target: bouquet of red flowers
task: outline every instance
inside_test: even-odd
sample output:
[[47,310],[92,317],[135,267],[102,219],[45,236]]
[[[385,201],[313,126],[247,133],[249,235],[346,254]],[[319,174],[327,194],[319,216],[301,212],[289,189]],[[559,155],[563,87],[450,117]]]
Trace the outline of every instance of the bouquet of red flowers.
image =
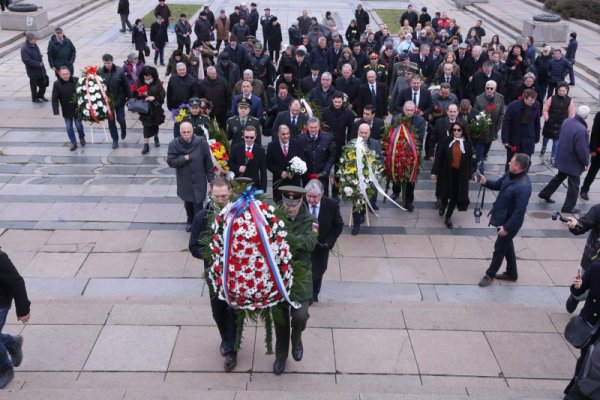
[[397,127],[389,129],[383,139],[383,149],[385,173],[388,179],[394,183],[401,182],[406,182],[415,183],[418,175],[420,162],[420,143],[413,133],[402,121]]

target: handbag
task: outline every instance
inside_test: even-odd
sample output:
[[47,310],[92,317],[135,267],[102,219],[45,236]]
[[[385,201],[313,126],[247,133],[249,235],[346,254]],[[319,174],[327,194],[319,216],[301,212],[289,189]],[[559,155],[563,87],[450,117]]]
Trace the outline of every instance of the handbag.
[[588,346],[600,327],[600,321],[593,325],[586,321],[579,315],[572,317],[566,326],[564,334],[566,340],[573,346],[578,349],[580,349]]
[[128,111],[140,114],[147,114],[149,111],[149,106],[150,108],[149,102],[139,98],[132,98],[127,101],[127,107]]
[[49,80],[49,76],[46,74],[45,73],[43,80],[44,78],[44,85],[45,87],[49,87],[50,82]]
[[146,57],[150,56],[150,48],[146,45],[145,44],[144,50],[144,54]]

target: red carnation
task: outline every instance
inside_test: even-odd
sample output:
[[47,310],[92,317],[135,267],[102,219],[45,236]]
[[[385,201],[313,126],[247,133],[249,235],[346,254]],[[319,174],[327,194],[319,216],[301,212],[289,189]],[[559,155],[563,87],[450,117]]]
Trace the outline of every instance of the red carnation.
[[511,151],[514,152],[512,153],[517,152],[517,146],[511,146]]
[[143,85],[137,89],[137,92],[139,96],[145,96],[148,91],[148,87],[147,85]]
[[251,248],[246,248],[245,253],[247,255],[252,255],[253,251],[253,249]]
[[493,104],[488,105],[486,109],[491,112],[495,110],[496,109],[496,105],[492,103]]
[[257,285],[257,289],[260,291],[264,290],[265,287],[264,282],[259,282]]
[[316,173],[313,173],[309,174],[309,179],[318,179],[318,175]]
[[250,151],[246,151],[245,154],[247,160],[253,160],[254,158],[254,156],[252,152]]

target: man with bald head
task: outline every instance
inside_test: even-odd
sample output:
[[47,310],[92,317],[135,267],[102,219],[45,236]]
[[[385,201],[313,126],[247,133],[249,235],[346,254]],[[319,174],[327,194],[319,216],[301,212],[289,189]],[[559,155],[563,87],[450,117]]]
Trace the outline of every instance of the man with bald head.
[[281,125],[286,125],[290,130],[291,137],[294,138],[301,134],[303,129],[307,126],[308,118],[306,114],[301,113],[301,105],[299,100],[293,100],[290,104],[289,110],[282,111],[278,113],[274,121],[272,134],[274,141],[280,126]]
[[360,87],[357,100],[356,101],[356,112],[360,115],[362,114],[365,107],[370,104],[375,107],[375,114],[377,118],[383,119],[386,117],[388,108],[388,99],[389,89],[386,84],[377,80],[377,73],[373,70],[366,71],[366,78],[367,82]]

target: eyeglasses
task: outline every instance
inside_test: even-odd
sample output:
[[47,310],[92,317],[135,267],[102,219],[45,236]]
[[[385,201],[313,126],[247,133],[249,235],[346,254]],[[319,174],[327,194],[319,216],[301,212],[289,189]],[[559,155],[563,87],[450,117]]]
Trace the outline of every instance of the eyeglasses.
[[244,136],[245,139],[255,139],[255,136]]
[[489,90],[493,90],[496,88],[492,87],[487,87],[484,89]]
[[457,132],[462,132],[462,129],[460,128],[453,128],[452,131]]
[[369,59],[373,60],[377,60],[379,59],[375,57],[374,59],[373,57]]

